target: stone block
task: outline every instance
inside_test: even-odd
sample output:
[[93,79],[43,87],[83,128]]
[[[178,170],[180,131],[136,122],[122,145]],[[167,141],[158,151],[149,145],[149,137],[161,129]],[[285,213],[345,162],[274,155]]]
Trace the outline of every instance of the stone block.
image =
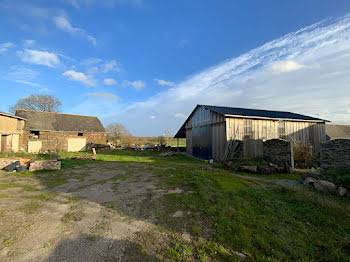
[[46,169],[57,170],[61,169],[61,161],[57,160],[39,160],[41,161],[37,161],[30,163],[29,167],[29,171],[35,171],[42,170]]

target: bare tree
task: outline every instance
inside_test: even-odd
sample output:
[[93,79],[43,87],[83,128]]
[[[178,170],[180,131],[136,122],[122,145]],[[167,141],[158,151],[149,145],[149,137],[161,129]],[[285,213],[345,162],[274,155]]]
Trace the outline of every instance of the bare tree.
[[123,142],[126,144],[130,144],[132,140],[132,136],[125,126],[119,123],[115,122],[110,124],[106,127],[107,132],[108,132],[107,136],[108,140],[110,140],[117,144],[118,144],[119,141]]
[[8,110],[12,113],[15,113],[16,109],[25,109],[41,111],[50,112],[59,112],[62,105],[61,101],[57,98],[53,96],[49,95],[39,95],[41,94],[33,95],[33,94],[26,97],[24,97],[18,100],[15,105],[11,106]]

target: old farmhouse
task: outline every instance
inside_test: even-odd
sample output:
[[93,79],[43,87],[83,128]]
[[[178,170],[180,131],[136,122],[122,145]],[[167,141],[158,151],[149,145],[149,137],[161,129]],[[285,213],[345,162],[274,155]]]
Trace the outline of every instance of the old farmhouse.
[[21,117],[6,113],[2,112],[0,112],[0,152],[17,152],[20,150],[20,146],[23,140],[23,130],[25,126],[26,119],[25,119]]
[[107,133],[99,119],[97,117],[77,115],[66,114],[50,112],[44,112],[31,110],[17,109],[16,112],[16,117],[26,119],[26,124],[23,133],[22,149],[30,153],[53,151],[80,151],[85,150],[87,143],[106,144]]
[[175,138],[186,138],[186,152],[200,158],[209,159],[222,160],[226,149],[227,141],[236,140],[266,140],[276,138],[301,141],[312,146],[315,153],[319,152],[321,143],[326,141],[325,126],[326,120],[289,112],[250,109],[202,105],[197,105],[175,136]]

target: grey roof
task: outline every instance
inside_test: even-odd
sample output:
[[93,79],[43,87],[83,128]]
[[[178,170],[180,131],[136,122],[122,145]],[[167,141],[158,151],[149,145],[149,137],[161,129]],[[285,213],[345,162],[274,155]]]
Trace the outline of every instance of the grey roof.
[[0,111],[0,115],[4,116],[18,119],[22,120],[26,120],[27,119],[18,116],[7,113]]
[[20,109],[16,109],[16,115],[27,119],[26,130],[41,131],[55,131],[78,132],[91,132],[102,133],[106,132],[100,120],[96,117],[90,116],[76,115],[48,112]]
[[203,105],[199,105],[218,113],[225,115],[236,115],[240,116],[259,117],[267,118],[284,119],[302,120],[307,121],[320,121],[325,122],[328,120],[325,120],[300,114],[282,111],[273,111],[269,110],[251,109],[243,108],[227,107],[217,106]]
[[256,118],[284,119],[301,121],[324,122],[328,122],[330,121],[317,118],[299,114],[290,112],[266,110],[254,109],[241,108],[231,107],[215,106],[207,105],[197,105],[185,122],[181,127],[174,137],[177,138],[182,138],[186,137],[185,130],[185,124],[198,107],[203,107],[209,110],[216,112],[225,116],[236,116]]
[[350,125],[339,125],[327,124],[326,127],[326,135],[327,139],[345,138],[349,138],[350,140]]

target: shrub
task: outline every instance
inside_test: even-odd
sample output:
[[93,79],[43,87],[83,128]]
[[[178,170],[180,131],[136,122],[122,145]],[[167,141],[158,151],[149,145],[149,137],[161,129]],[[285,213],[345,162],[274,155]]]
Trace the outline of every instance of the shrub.
[[300,141],[293,141],[294,160],[295,166],[295,167],[300,168],[309,168],[317,166],[317,159],[313,154],[312,147],[311,145],[307,145],[304,143]]
[[340,186],[350,189],[350,170],[348,169],[339,169],[332,170],[324,172],[321,176],[322,179],[332,182],[338,186]]

